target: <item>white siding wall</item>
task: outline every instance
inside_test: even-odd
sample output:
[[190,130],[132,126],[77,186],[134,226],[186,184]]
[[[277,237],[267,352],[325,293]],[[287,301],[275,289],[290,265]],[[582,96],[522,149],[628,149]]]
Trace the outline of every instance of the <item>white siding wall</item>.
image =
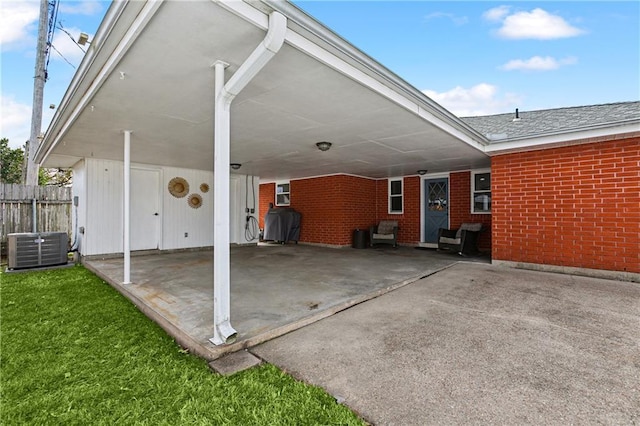
[[119,253],[123,251],[123,162],[94,159],[86,159],[87,183],[86,189],[87,207],[87,221],[85,229],[85,239],[84,255]]
[[[214,197],[213,172],[189,169],[132,164],[132,166],[157,169],[161,171],[161,210],[162,226],[160,244],[162,250],[213,246],[213,201]],[[123,251],[122,235],[123,231],[123,190],[123,162],[94,159],[86,159],[74,168],[74,194],[79,196],[79,226],[85,227],[80,254],[85,255],[93,255],[119,253]],[[230,225],[230,239],[232,243],[245,244],[245,226],[246,222],[245,205],[246,183],[244,174],[231,176]],[[198,193],[202,198],[202,206],[196,210],[187,204],[188,197],[176,198],[169,193],[168,184],[171,179],[178,176],[183,177],[189,184],[189,194]],[[254,217],[259,217],[258,206],[258,178],[254,177],[253,191],[256,201]],[[249,208],[253,208],[251,176],[248,178],[248,198]],[[204,183],[209,185],[209,191],[205,193],[199,187]]]
[[75,244],[72,248],[76,249],[81,253],[83,252],[84,234],[80,233],[80,228],[85,228],[86,226],[87,203],[86,192],[86,164],[84,159],[73,166],[73,177],[72,194],[73,198],[78,197],[78,207],[72,206],[72,240]]
[[[208,246],[213,246],[213,172],[165,167],[163,167],[163,180],[161,184],[163,197],[163,235],[161,249],[173,249]],[[175,177],[183,177],[189,184],[189,194],[199,194],[202,198],[202,204],[200,208],[194,209],[188,205],[188,195],[183,198],[177,198],[171,195],[168,190],[168,183]],[[209,185],[209,191],[205,193],[200,189],[201,184]]]
[[[258,241],[258,236],[259,230],[256,222],[254,235],[249,235],[251,233],[246,231],[247,219],[246,221],[247,214],[255,218],[259,218],[258,202],[259,198],[259,178],[253,176],[253,185],[252,182],[252,176],[240,175],[231,175],[230,192],[236,195],[231,197],[230,213],[232,217],[239,219],[231,222],[230,239],[232,243],[243,244],[254,243]],[[254,209],[254,213],[246,213],[245,208]]]

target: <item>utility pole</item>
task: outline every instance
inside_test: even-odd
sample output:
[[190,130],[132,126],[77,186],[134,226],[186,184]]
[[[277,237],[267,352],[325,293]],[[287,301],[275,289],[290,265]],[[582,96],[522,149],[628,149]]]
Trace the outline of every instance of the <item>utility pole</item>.
[[35,69],[33,99],[31,128],[31,132],[28,147],[28,155],[26,179],[25,183],[28,185],[37,185],[39,164],[35,164],[35,156],[40,144],[40,137],[42,122],[43,96],[44,86],[46,78],[45,63],[45,59],[48,48],[47,44],[48,22],[48,0],[41,0],[39,22]]

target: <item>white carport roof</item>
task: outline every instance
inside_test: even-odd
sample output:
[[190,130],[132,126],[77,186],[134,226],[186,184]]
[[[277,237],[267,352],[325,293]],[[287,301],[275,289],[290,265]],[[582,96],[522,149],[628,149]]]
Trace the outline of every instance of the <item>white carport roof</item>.
[[[132,130],[131,162],[213,170],[214,61],[221,60],[230,64],[226,71],[227,80],[265,36],[270,11],[277,10],[288,18],[287,33],[283,48],[235,99],[231,109],[231,161],[242,163],[241,173],[260,176],[264,180],[288,179],[336,173],[346,173],[377,178],[413,174],[420,168],[433,172],[460,170],[490,166],[489,157],[483,152],[487,139],[413,87],[288,2],[264,0],[252,2],[232,1],[194,1],[116,2],[111,5],[45,136],[36,158],[46,166],[69,167],[83,157],[123,160],[123,130]],[[314,143],[320,141],[329,141],[334,145],[328,152],[319,152]]]

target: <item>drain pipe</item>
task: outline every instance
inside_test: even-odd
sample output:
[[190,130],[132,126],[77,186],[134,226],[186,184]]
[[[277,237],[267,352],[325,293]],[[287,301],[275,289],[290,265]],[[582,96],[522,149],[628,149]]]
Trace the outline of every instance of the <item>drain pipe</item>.
[[214,152],[214,314],[214,336],[209,340],[216,345],[233,343],[238,335],[230,322],[230,237],[229,233],[230,215],[229,209],[230,201],[230,105],[235,97],[277,53],[283,44],[287,27],[287,21],[284,15],[274,11],[270,14],[268,31],[264,39],[255,49],[225,85],[224,74],[228,64],[219,60],[212,65],[215,72]]

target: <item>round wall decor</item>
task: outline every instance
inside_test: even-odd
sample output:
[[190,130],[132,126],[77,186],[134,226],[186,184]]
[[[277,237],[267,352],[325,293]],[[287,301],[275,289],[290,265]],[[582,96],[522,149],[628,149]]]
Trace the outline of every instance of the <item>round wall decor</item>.
[[182,198],[186,196],[189,192],[189,184],[184,178],[180,177],[175,177],[169,181],[168,188],[169,192],[176,198]]
[[208,184],[206,183],[202,183],[200,186],[200,191],[203,193],[207,193],[209,190],[210,189]]
[[188,205],[193,208],[196,209],[202,206],[202,197],[198,194],[190,194],[188,198]]

